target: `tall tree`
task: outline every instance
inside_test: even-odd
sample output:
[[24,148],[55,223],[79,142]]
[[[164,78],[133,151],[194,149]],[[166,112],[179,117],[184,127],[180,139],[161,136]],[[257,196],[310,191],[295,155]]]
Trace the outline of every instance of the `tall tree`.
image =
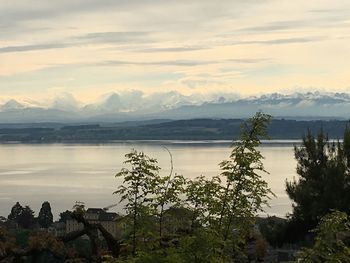
[[229,159],[220,163],[222,171],[222,176],[226,184],[225,188],[222,195],[222,205],[219,217],[219,226],[222,230],[224,240],[227,240],[232,233],[234,223],[240,222],[244,218],[246,222],[253,219],[258,211],[261,211],[264,205],[266,205],[269,198],[272,193],[268,187],[267,183],[262,177],[262,173],[267,173],[263,165],[263,157],[258,148],[261,143],[261,139],[267,138],[267,126],[271,120],[271,116],[258,112],[256,115],[241,125],[241,132],[240,141],[234,142],[232,151]]
[[31,228],[34,226],[35,222],[34,212],[29,206],[25,206],[22,211],[21,215],[19,216],[18,223],[21,227],[26,228]]
[[46,201],[43,203],[38,216],[38,221],[39,225],[43,228],[47,228],[51,226],[53,222],[53,215],[51,211],[51,207],[49,202],[47,201]]
[[[273,194],[262,176],[266,172],[262,163],[263,157],[258,148],[261,143],[260,139],[267,138],[267,126],[271,120],[271,116],[259,112],[254,116],[242,124],[240,140],[233,143],[233,148],[228,160],[221,162],[220,167],[222,171],[221,175],[208,179],[201,177],[189,181],[186,191],[188,207],[193,211],[193,215],[192,226],[197,227],[197,244],[193,244],[194,238],[189,244],[196,246],[206,243],[198,242],[204,236],[212,241],[212,248],[211,256],[217,257],[220,255],[215,255],[216,251],[221,251],[220,259],[224,260],[229,254],[235,255],[241,251],[241,245],[244,245],[247,238],[251,231],[257,213],[261,211]],[[216,249],[214,244],[218,245]]]
[[11,208],[11,212],[8,216],[9,221],[10,220],[18,223],[18,221],[23,211],[23,209],[22,204],[21,206],[19,202],[15,202],[17,203]]
[[169,208],[174,207],[181,206],[182,201],[179,196],[184,192],[184,188],[186,180],[182,175],[177,175],[173,176],[169,175],[164,177],[154,178],[155,179],[150,188],[150,192],[152,200],[150,204],[151,210],[152,215],[155,215],[158,219],[158,229],[160,247],[161,245],[162,247],[163,231],[164,215],[165,207]]
[[138,152],[135,150],[125,155],[126,159],[125,164],[129,164],[131,168],[122,168],[120,172],[115,176],[123,178],[123,185],[119,186],[117,191],[113,193],[120,195],[120,202],[125,201],[125,209],[129,218],[131,218],[132,224],[132,252],[135,256],[137,248],[137,233],[142,227],[140,220],[147,217],[149,215],[148,206],[152,199],[150,193],[152,190],[152,185],[157,183],[158,175],[160,168],[157,164],[157,160],[149,157],[142,152]]
[[[179,258],[183,258],[185,262],[231,262],[239,249],[238,245],[244,245],[249,231],[258,212],[262,210],[272,193],[262,175],[265,171],[262,161],[263,157],[258,148],[261,143],[261,138],[266,138],[266,129],[271,117],[260,112],[242,124],[241,139],[233,144],[232,152],[228,160],[221,162],[220,167],[222,171],[221,175],[208,179],[202,176],[192,180],[185,180],[181,175],[172,177],[172,173],[165,177],[160,177],[157,161],[140,152],[134,151],[126,155],[128,168],[124,168],[115,176],[123,178],[123,183],[115,192],[125,204],[125,209],[127,213],[126,219],[131,220],[132,251],[135,256],[138,242],[142,240],[146,243],[154,243],[155,239],[154,230],[158,217],[159,227],[159,239],[162,240],[162,214],[165,208],[185,204],[185,210],[188,216],[184,223],[189,226],[182,236],[168,237],[167,246],[163,246],[160,241],[160,251],[153,245],[152,250],[161,258],[169,251],[172,241],[179,246],[175,262],[182,262]],[[142,239],[137,237],[148,221],[152,229],[147,229],[149,234]],[[138,257],[143,256],[140,252]]]
[[298,180],[294,180],[286,183],[286,190],[293,203],[293,220],[299,222],[300,228],[305,230],[300,232],[301,237],[309,230],[315,227],[319,223],[319,218],[329,213],[333,208],[345,212],[350,213],[349,193],[350,189],[350,131],[347,127],[344,132],[344,138],[343,143],[340,141],[333,142],[328,140],[328,136],[321,130],[316,137],[309,131],[303,139],[302,145],[295,147],[295,157],[297,161],[297,172],[299,176]]

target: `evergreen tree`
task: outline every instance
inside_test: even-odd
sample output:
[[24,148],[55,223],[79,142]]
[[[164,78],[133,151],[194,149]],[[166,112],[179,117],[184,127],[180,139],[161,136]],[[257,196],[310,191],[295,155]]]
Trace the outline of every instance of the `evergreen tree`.
[[39,225],[43,228],[47,228],[52,225],[53,221],[53,215],[51,211],[51,207],[49,202],[46,201],[43,203],[38,216],[38,221]]
[[21,215],[19,216],[18,223],[22,228],[31,228],[34,226],[35,222],[34,212],[29,206],[25,206],[22,211]]
[[11,212],[8,216],[8,220],[10,220],[18,223],[18,221],[23,211],[23,209],[22,204],[21,206],[19,202],[15,202],[17,203],[12,207]]
[[290,182],[286,182],[286,190],[289,196],[294,201],[292,220],[291,225],[298,225],[301,237],[318,224],[320,217],[329,213],[333,208],[350,214],[350,204],[349,200],[350,196],[350,130],[346,127],[343,143],[339,141],[335,142],[330,142],[326,134],[321,130],[317,137],[313,136],[309,130],[300,147],[295,147],[295,157],[297,161],[297,171],[299,178]]

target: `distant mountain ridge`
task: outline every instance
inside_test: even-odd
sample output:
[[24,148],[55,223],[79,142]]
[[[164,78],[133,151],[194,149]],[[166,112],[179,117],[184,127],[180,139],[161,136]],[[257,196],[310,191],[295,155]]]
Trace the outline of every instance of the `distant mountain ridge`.
[[[242,119],[193,119],[189,120],[159,120],[131,122],[94,124],[66,124],[60,123],[50,124],[46,123],[24,124],[0,124],[0,143],[106,143],[120,141],[147,140],[145,141],[173,140],[199,141],[218,140],[230,140],[239,138],[240,130]],[[277,119],[273,119],[271,123],[268,127],[268,134],[271,139],[284,140],[299,140],[309,131],[316,135],[321,129],[332,139],[342,138],[345,128],[350,122],[343,120],[326,120],[304,121]]]
[[242,98],[233,93],[208,95],[195,94],[187,96],[175,91],[146,95],[139,91],[132,91],[121,93],[109,93],[94,103],[84,104],[78,101],[70,94],[64,94],[56,97],[49,102],[44,103],[28,101],[19,101],[11,99],[0,104],[0,123],[43,122],[94,122],[98,121],[113,122],[133,120],[159,119],[181,119],[204,118],[242,118],[250,116],[260,110],[277,117],[302,118],[315,118],[346,119],[350,117],[350,94],[335,92],[297,92],[290,94],[273,93],[265,95]]

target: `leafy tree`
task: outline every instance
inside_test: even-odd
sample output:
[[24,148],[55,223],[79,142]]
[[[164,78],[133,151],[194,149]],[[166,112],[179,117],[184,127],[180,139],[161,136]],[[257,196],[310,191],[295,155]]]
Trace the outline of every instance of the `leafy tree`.
[[313,247],[302,250],[298,257],[298,262],[308,263],[319,262],[331,263],[332,262],[350,262],[350,249],[349,245],[345,241],[346,237],[348,237],[350,229],[350,222],[348,217],[346,213],[337,211],[333,211],[325,216],[321,219],[319,224],[314,231],[317,235]]
[[[225,256],[238,257],[250,234],[257,212],[262,211],[264,206],[273,194],[262,177],[262,173],[267,173],[264,168],[262,161],[263,157],[257,147],[261,144],[260,139],[267,137],[266,130],[271,117],[260,112],[241,125],[241,136],[239,141],[235,142],[229,159],[220,163],[222,171],[221,175],[208,179],[202,176],[188,182],[186,190],[187,206],[193,212],[192,229],[196,238],[200,240],[202,236],[207,236],[206,240],[211,240],[212,250],[201,248],[212,256],[218,257],[217,251],[221,251],[221,259],[225,261]],[[201,242],[196,241],[197,248]],[[208,259],[209,255],[204,256]]]
[[153,196],[152,199],[151,208],[153,208],[152,214],[158,216],[158,222],[159,226],[158,230],[160,246],[162,246],[163,230],[163,223],[165,207],[172,207],[181,206],[182,201],[179,196],[184,192],[184,187],[186,180],[182,175],[176,175],[173,177],[170,175],[162,178],[161,177],[156,179],[150,190],[150,194]]
[[[220,163],[221,175],[208,179],[202,176],[191,180],[186,180],[181,176],[172,176],[172,166],[170,175],[163,177],[159,175],[159,168],[156,160],[134,150],[126,155],[127,161],[131,168],[124,168],[115,176],[123,178],[123,183],[114,194],[120,195],[121,202],[125,201],[126,218],[130,219],[132,228],[132,250],[135,260],[139,258],[150,260],[157,258],[159,262],[176,258],[177,262],[231,262],[240,255],[249,237],[256,214],[264,208],[272,193],[261,176],[265,171],[262,162],[263,157],[258,149],[261,138],[266,138],[266,129],[271,117],[259,112],[242,125],[240,140],[234,143],[229,159]],[[167,243],[166,247],[162,245],[163,233],[162,228],[164,207],[184,209],[186,215],[190,220],[190,228],[188,232],[181,235]],[[142,238],[147,244],[154,241],[154,228],[158,217],[160,250],[153,246],[151,254],[140,251],[136,257],[137,236],[143,231],[149,233]]]
[[215,232],[210,229],[202,228],[197,228],[192,235],[185,236],[181,241],[180,253],[183,255],[183,261],[188,263],[192,262],[199,263],[226,263],[231,262],[229,253],[225,254],[222,254],[219,248],[222,246],[222,242]]
[[53,215],[51,211],[51,207],[49,202],[46,201],[43,203],[38,216],[38,222],[41,227],[46,228],[47,228],[52,225],[53,221]]
[[221,203],[220,195],[220,191],[222,190],[221,182],[220,178],[216,176],[210,179],[208,179],[203,176],[199,176],[193,180],[187,180],[187,186],[185,190],[186,198],[186,208],[192,211],[191,229],[193,232],[196,228],[207,225],[212,225],[216,219],[216,216]]
[[142,225],[139,223],[142,218],[146,218],[150,213],[148,204],[152,201],[150,194],[151,190],[151,184],[155,185],[158,181],[154,179],[159,179],[158,173],[160,168],[157,164],[157,160],[149,157],[142,152],[138,152],[135,150],[125,155],[126,159],[125,164],[129,164],[132,168],[122,168],[120,172],[116,174],[116,177],[123,177],[123,185],[119,186],[117,191],[113,193],[120,195],[120,202],[126,201],[125,208],[127,216],[131,217],[132,225],[132,252],[135,256],[137,248],[137,233],[142,229]]
[[291,224],[297,222],[298,227],[300,234],[299,238],[306,234],[307,231],[315,227],[319,221],[319,218],[327,214],[334,209],[350,213],[350,205],[349,201],[350,195],[350,131],[347,127],[344,132],[344,139],[342,144],[340,141],[334,142],[330,142],[326,134],[321,130],[317,137],[313,136],[310,131],[304,136],[302,146],[295,146],[295,157],[298,163],[297,166],[298,180],[295,179],[290,182],[286,182],[286,190],[289,196],[294,201],[292,220]]
[[241,125],[241,133],[240,140],[235,143],[229,159],[220,163],[222,171],[221,176],[224,178],[226,186],[222,192],[221,201],[222,205],[219,217],[219,230],[222,231],[224,242],[231,237],[237,241],[237,228],[244,232],[245,227],[238,227],[242,222],[246,223],[253,222],[257,212],[262,211],[264,205],[266,205],[272,193],[268,186],[266,181],[262,177],[262,173],[268,173],[264,168],[262,161],[263,157],[261,153],[258,149],[261,143],[260,138],[267,138],[267,126],[271,120],[271,116],[258,112],[256,115]]

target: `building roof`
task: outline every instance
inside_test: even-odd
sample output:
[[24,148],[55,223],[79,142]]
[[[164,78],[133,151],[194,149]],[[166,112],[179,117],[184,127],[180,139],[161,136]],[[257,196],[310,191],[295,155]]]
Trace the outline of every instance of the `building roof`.
[[118,215],[117,213],[106,212],[106,211],[100,208],[88,208],[86,212],[88,214],[98,214],[98,220],[101,221],[114,221]]
[[105,211],[101,208],[88,208],[86,212],[87,213],[95,213],[100,214],[101,213],[105,213]]
[[99,220],[102,221],[114,221],[118,215],[117,213],[110,213],[104,212],[106,213],[101,213],[99,216]]

